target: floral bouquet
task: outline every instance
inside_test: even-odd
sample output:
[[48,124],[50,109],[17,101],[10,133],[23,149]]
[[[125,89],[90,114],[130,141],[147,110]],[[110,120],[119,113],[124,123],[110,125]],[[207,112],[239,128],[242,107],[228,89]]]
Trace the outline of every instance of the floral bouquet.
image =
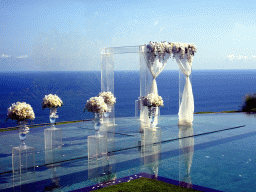
[[13,103],[7,110],[8,110],[7,114],[9,119],[20,121],[31,120],[35,119],[35,115],[33,110],[31,106],[31,105],[25,103],[27,102],[15,102],[17,103]]
[[107,112],[108,111],[108,107],[106,103],[104,102],[104,98],[102,97],[92,97],[88,100],[87,101],[84,111],[87,110],[89,112],[93,112],[95,116],[94,119],[94,126],[96,133],[96,135],[100,135],[99,131],[103,124],[103,113]]
[[149,94],[145,97],[143,97],[141,98],[143,107],[144,106],[147,106],[148,108],[148,116],[150,120],[152,128],[154,128],[154,130],[157,124],[157,121],[155,121],[155,118],[158,114],[158,108],[159,106],[163,106],[163,101],[162,97],[157,94],[153,93],[150,93],[152,94]]
[[63,103],[61,99],[55,94],[56,95],[50,94],[49,95],[45,95],[44,99],[43,97],[42,107],[43,109],[45,108],[49,108],[50,110],[50,117],[53,122],[55,121],[54,119],[59,117],[55,114],[57,113],[57,108],[63,106]]
[[107,112],[108,108],[106,103],[104,102],[104,98],[102,97],[92,97],[88,100],[87,101],[84,111],[87,110],[89,112],[98,113],[103,114],[101,113]]
[[44,96],[42,105],[43,109],[46,108],[57,108],[63,106],[63,103],[61,99],[55,94],[56,95],[50,94],[49,95],[45,95],[45,98]]
[[100,93],[99,93],[98,97],[102,97],[103,98],[105,103],[107,104],[108,108],[108,112],[111,112],[111,107],[116,103],[116,99],[112,93],[110,92],[102,92]]
[[148,94],[146,97],[142,97],[142,102],[143,106],[147,106],[148,108],[155,107],[163,106],[163,101],[162,97],[157,94],[153,93],[150,93],[152,94]]
[[7,109],[8,113],[7,111],[8,118],[13,120],[17,120],[18,125],[20,125],[20,130],[21,134],[25,135],[29,132],[29,128],[25,125],[27,122],[27,120],[31,120],[35,119],[35,115],[33,110],[31,106],[31,105],[25,103],[27,102],[17,102],[15,103],[14,103]]

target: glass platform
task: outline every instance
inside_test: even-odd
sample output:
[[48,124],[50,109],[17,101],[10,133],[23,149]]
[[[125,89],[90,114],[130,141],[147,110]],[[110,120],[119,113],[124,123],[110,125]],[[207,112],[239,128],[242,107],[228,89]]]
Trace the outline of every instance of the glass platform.
[[35,172],[15,178],[12,172],[12,148],[20,144],[17,131],[0,132],[0,191],[69,191],[84,189],[92,190],[124,181],[127,175],[129,180],[148,174],[156,178],[164,178],[182,186],[193,188],[197,186],[223,191],[256,191],[255,181],[256,177],[255,168],[256,156],[255,152],[256,136],[256,117],[240,113],[234,114],[213,114],[195,115],[193,127],[177,127],[178,116],[160,116],[157,130],[141,129],[140,121],[135,117],[116,118],[114,131],[109,132],[109,137],[107,145],[107,154],[97,158],[88,158],[88,145],[87,138],[95,133],[93,122],[89,121],[59,125],[55,126],[62,129],[62,148],[50,153],[45,150],[44,135],[44,130],[47,126],[31,128],[26,139],[26,144],[35,148]]

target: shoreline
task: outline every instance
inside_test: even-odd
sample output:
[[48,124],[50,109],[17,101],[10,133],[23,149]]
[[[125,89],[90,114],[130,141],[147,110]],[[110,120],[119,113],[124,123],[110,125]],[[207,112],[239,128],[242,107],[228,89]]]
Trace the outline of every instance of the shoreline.
[[[197,112],[193,114],[209,114],[226,113],[242,113],[242,111],[238,111],[234,110],[235,111],[228,111],[214,112],[210,111],[202,112]],[[79,120],[69,121],[64,121],[56,123],[54,124],[57,125],[68,124],[75,123],[79,122],[92,121],[92,119],[87,119],[83,120]],[[50,123],[41,123],[43,124],[38,124],[28,125],[29,128],[35,128],[44,126],[48,126],[52,124]],[[20,129],[16,126],[14,127],[0,128],[0,132],[10,131]]]

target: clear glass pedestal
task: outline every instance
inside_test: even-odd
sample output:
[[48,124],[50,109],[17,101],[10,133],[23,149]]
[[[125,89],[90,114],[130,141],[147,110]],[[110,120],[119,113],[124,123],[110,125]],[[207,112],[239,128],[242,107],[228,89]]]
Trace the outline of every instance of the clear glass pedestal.
[[12,161],[13,179],[13,183],[15,185],[13,186],[22,184],[29,180],[33,179],[33,178],[35,171],[35,148],[33,147],[26,146],[24,147],[13,147],[12,150]]
[[57,149],[61,149],[62,147],[62,130],[61,128],[57,128],[53,127],[55,128],[48,128],[44,130],[45,145],[45,149],[47,152],[48,148],[50,150]]

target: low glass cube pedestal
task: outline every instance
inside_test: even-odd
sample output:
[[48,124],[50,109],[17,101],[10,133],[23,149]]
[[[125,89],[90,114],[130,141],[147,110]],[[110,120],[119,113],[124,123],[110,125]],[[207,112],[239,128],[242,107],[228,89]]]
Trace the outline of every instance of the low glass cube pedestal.
[[97,158],[107,154],[107,148],[108,144],[107,141],[107,137],[103,135],[90,135],[92,136],[88,136],[88,159],[93,158]]
[[61,149],[62,147],[62,130],[61,128],[57,128],[53,127],[55,128],[48,128],[44,130],[45,146],[45,150],[51,149],[49,150],[57,149]]
[[13,181],[14,185],[21,184],[32,179],[35,172],[35,149],[34,147],[24,146],[22,147],[13,147],[12,150],[12,163],[13,177]]

